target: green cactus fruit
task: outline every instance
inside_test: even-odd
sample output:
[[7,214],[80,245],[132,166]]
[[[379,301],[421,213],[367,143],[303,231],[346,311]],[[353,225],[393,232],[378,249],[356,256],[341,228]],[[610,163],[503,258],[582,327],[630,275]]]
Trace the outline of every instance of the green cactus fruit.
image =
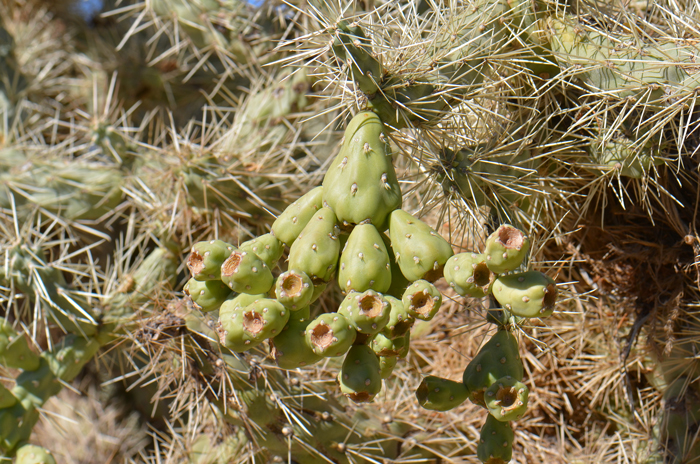
[[183,291],[192,301],[196,308],[203,312],[210,312],[219,309],[223,302],[232,297],[233,293],[229,287],[220,280],[215,280],[199,281],[193,278],[186,283]]
[[268,295],[264,293],[251,295],[251,294],[242,293],[237,295],[233,299],[226,300],[222,303],[222,307],[220,308],[220,312],[224,310],[224,306],[226,306],[226,311],[231,311],[237,309],[245,308],[256,301],[260,299],[268,298]]
[[509,376],[497,380],[494,384],[486,390],[484,397],[485,403],[490,415],[500,421],[512,421],[520,418],[526,412],[528,400],[529,390],[527,386],[521,382]]
[[512,274],[498,277],[492,287],[493,295],[500,304],[516,316],[529,318],[536,317],[547,317],[553,313],[558,293],[556,285],[551,278],[538,271],[528,271],[523,273]]
[[381,371],[379,359],[372,349],[365,345],[354,345],[348,351],[338,376],[338,381],[342,393],[347,397],[356,403],[369,402],[380,392],[382,384]]
[[17,403],[17,399],[4,385],[0,384],[0,409],[4,409],[12,407],[13,405]]
[[392,339],[387,337],[380,332],[374,336],[370,344],[371,348],[378,356],[385,357],[397,357],[405,351],[406,344],[410,341],[404,336]]
[[188,258],[187,265],[193,278],[200,281],[211,280],[220,280],[221,276],[221,266],[234,250],[233,245],[220,240],[213,240],[199,242],[193,245],[190,256]]
[[518,343],[514,336],[506,330],[499,330],[481,349],[467,366],[463,374],[463,382],[469,391],[469,397],[472,402],[485,407],[484,395],[487,389],[493,385],[497,380],[509,376],[519,381],[523,381],[524,369],[518,350]]
[[486,242],[484,253],[486,257],[486,264],[491,271],[498,274],[509,272],[519,267],[527,256],[530,244],[529,240],[523,232],[512,226],[504,224],[489,236]]
[[314,294],[314,285],[312,281],[305,272],[291,269],[278,276],[275,286],[275,293],[278,301],[292,311],[306,307],[310,304]]
[[391,245],[390,239],[387,234],[388,233],[382,233],[381,235],[390,258],[391,274],[391,286],[383,293],[400,299],[408,286],[412,283],[404,276],[399,265],[394,257],[395,253]]
[[346,292],[363,292],[370,289],[382,293],[390,288],[392,275],[389,255],[380,234],[373,224],[362,224],[354,227],[341,254],[338,275],[339,287]]
[[59,345],[55,346],[53,350],[43,355],[47,361],[51,370],[56,377],[65,382],[70,382],[78,375],[87,362],[93,358],[101,346],[98,340],[94,338],[86,339],[76,335],[70,334],[63,338]]
[[253,253],[239,250],[234,250],[226,260],[221,265],[221,280],[232,290],[239,293],[246,293],[251,294],[266,293],[271,289],[274,282],[274,278],[270,269],[264,262]]
[[404,338],[403,347],[401,350],[398,354],[398,358],[405,358],[408,354],[410,350],[410,346],[411,332],[409,331],[404,334],[401,338]]
[[309,221],[322,206],[322,199],[323,191],[322,187],[316,187],[302,196],[289,206],[285,210],[282,214],[277,217],[272,226],[272,233],[278,240],[291,247],[297,238]]
[[390,377],[397,363],[399,358],[396,356],[379,356],[380,371],[380,375],[382,379],[386,379]]
[[241,251],[251,252],[258,256],[270,269],[274,269],[282,255],[284,251],[284,244],[272,234],[268,233],[248,241],[241,244],[238,248]]
[[51,453],[43,447],[34,445],[24,445],[17,450],[15,464],[57,464]]
[[443,267],[447,261],[454,253],[449,243],[429,226],[403,210],[396,210],[391,213],[389,228],[392,246],[396,260],[404,276],[410,281],[414,281],[422,279],[433,282],[443,276]]
[[402,298],[402,302],[407,311],[413,318],[425,321],[429,321],[437,314],[442,302],[442,296],[439,290],[432,283],[425,280],[417,280],[406,289]]
[[462,404],[467,398],[469,393],[465,385],[461,382],[457,382],[434,376],[428,376],[424,378],[416,391],[416,396],[421,407],[429,410],[442,411],[448,411]]
[[328,282],[336,268],[339,259],[340,245],[338,238],[339,232],[336,216],[331,208],[323,207],[310,220],[290,249],[288,268],[305,272],[314,282],[318,280]]
[[[305,334],[308,326],[311,322],[308,317],[308,311],[301,310],[293,312],[288,323],[283,329],[280,334],[269,340],[272,355],[279,367],[283,369],[293,369],[311,365],[324,358],[316,354],[308,343]],[[298,313],[303,313],[307,311],[306,317],[298,317]]]
[[494,278],[493,274],[486,264],[486,260],[484,255],[466,252],[453,255],[446,263],[444,269],[444,275],[445,279],[458,295],[480,298],[488,294],[488,288]]
[[390,304],[390,314],[389,319],[386,325],[382,330],[382,334],[391,339],[403,336],[410,330],[415,321],[414,317],[410,315],[408,311],[401,300],[390,295],[384,295],[384,299]]
[[320,315],[307,326],[305,336],[306,342],[318,356],[327,357],[331,357],[340,356],[346,353],[355,340],[357,333],[353,326],[342,314],[336,313],[325,313]]
[[514,433],[509,422],[501,422],[497,420],[489,414],[481,430],[479,441],[477,448],[477,456],[484,464],[506,464],[512,459],[512,446],[514,439]]
[[22,335],[16,332],[5,318],[0,317],[0,365],[8,368],[28,370],[31,371],[39,368],[40,361],[40,357],[30,349],[26,338]]
[[384,127],[378,116],[370,111],[364,111],[357,114],[350,122],[345,132],[343,144],[339,153],[332,163],[323,180],[323,203],[332,208],[340,222],[344,224],[357,224],[369,222],[380,228],[390,213],[401,206],[402,199],[400,189],[392,161],[388,141],[384,134]]
[[219,314],[219,323],[218,330],[221,343],[233,351],[242,352],[257,346],[264,340],[275,336],[280,333],[287,323],[291,312],[278,302],[268,298],[259,298],[245,307],[237,307],[233,300],[229,300],[222,305]]
[[372,335],[377,333],[385,327],[390,318],[390,305],[382,295],[372,290],[368,290],[364,292],[350,292],[341,303],[339,307],[338,313],[342,314],[347,319],[357,332],[366,335]]
[[343,20],[336,25],[335,37],[332,46],[333,51],[338,59],[347,63],[351,71],[353,79],[361,91],[369,95],[376,93],[379,89],[379,85],[383,76],[382,64],[372,54],[371,46],[369,41],[360,27],[356,25],[349,25],[347,21]]

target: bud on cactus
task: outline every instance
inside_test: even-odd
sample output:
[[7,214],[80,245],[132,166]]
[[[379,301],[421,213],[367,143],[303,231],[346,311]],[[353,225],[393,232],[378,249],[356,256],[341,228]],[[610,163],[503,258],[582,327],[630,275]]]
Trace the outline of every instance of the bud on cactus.
[[357,114],[350,122],[345,132],[343,144],[339,153],[330,166],[323,180],[323,201],[334,210],[341,223],[357,224],[369,222],[379,228],[384,224],[388,214],[401,206],[402,199],[400,189],[392,161],[387,139],[384,134],[384,126],[378,116],[370,111],[364,111]]
[[268,233],[243,243],[238,248],[240,251],[251,252],[258,256],[271,270],[276,266],[284,251],[284,244],[272,234]]
[[339,287],[346,292],[363,292],[370,289],[382,293],[390,288],[392,275],[388,253],[380,234],[373,224],[362,224],[354,227],[341,254],[338,275]]
[[508,376],[497,380],[494,384],[486,390],[484,397],[485,403],[490,415],[500,421],[512,421],[520,418],[526,412],[529,392],[528,387],[520,381]]
[[341,390],[348,398],[357,403],[368,402],[372,400],[381,389],[382,381],[380,364],[377,356],[367,345],[355,345],[351,347],[346,356],[338,376],[338,381]]
[[492,288],[493,294],[500,304],[516,316],[529,318],[536,317],[547,317],[553,313],[557,297],[557,287],[552,279],[538,271],[530,271],[526,272],[497,277]]
[[226,260],[221,265],[220,279],[232,290],[236,292],[252,294],[265,293],[269,291],[273,285],[274,279],[269,267],[259,258],[255,254],[239,250],[234,250]]
[[232,297],[233,293],[229,287],[224,284],[221,280],[215,280],[199,281],[193,278],[186,283],[183,291],[191,300],[197,309],[203,312],[210,312],[218,309],[224,301]]
[[523,366],[518,351],[518,346],[516,338],[506,330],[499,330],[481,349],[468,365],[463,373],[463,381],[469,392],[470,401],[485,407],[484,392],[499,379],[508,376],[512,377],[516,380],[521,381],[524,374]]
[[313,349],[307,342],[305,335],[306,330],[311,321],[306,317],[297,317],[298,313],[305,313],[304,309],[291,314],[289,322],[283,329],[280,334],[269,340],[272,355],[280,368],[285,369],[293,369],[311,365],[324,358],[314,353]]
[[312,281],[305,272],[291,269],[279,275],[276,282],[275,289],[275,293],[278,301],[292,311],[306,307],[310,304],[314,293],[314,286]]
[[324,357],[331,357],[340,356],[346,353],[355,340],[356,336],[356,331],[350,322],[342,314],[336,313],[325,313],[320,315],[307,326],[305,337],[307,343],[317,355]]
[[489,414],[481,430],[479,441],[477,448],[477,456],[484,464],[506,464],[512,459],[512,446],[514,439],[514,433],[509,422],[501,422],[497,420]]
[[0,364],[8,368],[28,370],[36,370],[39,366],[40,360],[39,356],[31,350],[25,337],[17,333],[6,319],[0,317]]
[[491,271],[498,274],[508,272],[518,268],[526,257],[529,250],[530,243],[529,240],[521,230],[509,225],[502,225],[487,238],[484,254],[486,257],[486,263]]
[[402,210],[396,210],[391,213],[389,226],[392,248],[395,254],[395,259],[405,277],[410,281],[422,280],[435,281],[443,275],[443,266],[453,254],[450,244],[441,236],[425,223]]
[[410,315],[417,319],[428,321],[432,319],[437,313],[440,307],[442,300],[442,296],[438,289],[431,283],[425,280],[418,280],[409,286],[404,293],[402,300],[404,306]]
[[464,296],[468,295],[477,298],[484,297],[488,292],[488,287],[493,279],[493,274],[488,267],[484,255],[472,253],[460,253],[453,256],[445,263],[444,274],[445,279],[449,284],[459,295]]
[[386,379],[390,377],[397,363],[399,358],[396,356],[379,356],[380,371],[380,375],[382,379]]
[[457,382],[434,376],[428,376],[423,379],[416,392],[416,396],[420,405],[424,408],[429,410],[442,411],[450,410],[458,406],[466,400],[469,394],[465,385],[461,382]]
[[367,335],[376,334],[385,327],[390,317],[390,307],[388,302],[384,299],[382,295],[372,290],[368,290],[362,293],[354,292],[349,293],[340,305],[338,312],[343,315],[347,319],[357,332]]
[[354,81],[362,92],[369,95],[376,93],[379,89],[379,84],[383,76],[381,63],[372,54],[371,46],[369,41],[360,27],[348,24],[346,20],[338,22],[332,47],[333,51],[338,59],[348,64]]
[[272,233],[278,240],[291,247],[294,242],[312,217],[322,206],[322,199],[323,191],[322,187],[316,187],[305,194],[285,209],[285,210],[274,222],[272,226]]
[[199,242],[193,245],[190,256],[188,258],[187,265],[193,278],[200,281],[209,280],[220,280],[221,266],[235,249],[232,245],[220,240],[207,241]]
[[43,447],[32,445],[24,445],[17,450],[15,464],[57,464],[51,453]]
[[407,333],[413,325],[415,320],[413,316],[411,316],[401,300],[389,295],[384,295],[384,299],[390,304],[390,314],[389,319],[386,325],[382,330],[382,333],[389,338],[395,338],[400,337]]
[[334,212],[329,208],[322,208],[312,217],[290,249],[288,268],[303,271],[313,280],[329,281],[336,268],[340,251],[340,244],[338,238],[339,230]]

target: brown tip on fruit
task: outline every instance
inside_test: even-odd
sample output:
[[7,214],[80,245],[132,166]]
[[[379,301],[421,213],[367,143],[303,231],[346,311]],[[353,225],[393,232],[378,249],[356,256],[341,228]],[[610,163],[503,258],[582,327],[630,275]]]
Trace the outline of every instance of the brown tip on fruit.
[[476,265],[473,270],[473,274],[474,282],[477,286],[482,287],[487,286],[490,282],[492,277],[491,272],[485,262],[481,262]]
[[302,291],[303,287],[303,281],[301,277],[297,274],[287,274],[282,283],[282,288],[289,297],[296,297],[300,295]]
[[264,326],[264,320],[261,314],[254,311],[249,311],[244,313],[243,318],[243,325],[244,329],[254,335],[256,335],[262,331]]
[[380,316],[384,307],[384,304],[379,296],[369,294],[362,297],[359,301],[359,307],[362,314],[368,316],[366,317],[375,318]]
[[243,255],[240,251],[235,251],[222,263],[221,270],[221,276],[230,276],[237,272],[239,266],[242,260]]
[[556,302],[557,296],[558,291],[556,285],[553,283],[549,283],[545,289],[545,294],[543,300],[543,308],[550,308],[554,306]]
[[427,384],[425,381],[421,382],[421,383],[416,391],[416,396],[419,402],[419,404],[423,405],[426,402],[429,392]]
[[523,233],[515,227],[507,226],[501,226],[496,233],[498,233],[497,242],[501,243],[505,248],[509,249],[513,249],[520,250],[524,243],[525,237]]
[[354,393],[350,393],[345,395],[351,400],[356,403],[363,403],[371,401],[374,397],[374,395],[373,395],[368,392],[358,392]]
[[514,386],[500,386],[496,394],[497,405],[500,406],[503,410],[508,411],[512,410],[516,408],[516,401],[518,397],[517,390]]
[[411,296],[411,304],[414,308],[416,312],[424,316],[428,316],[432,310],[434,306],[434,298],[426,292],[417,292]]
[[310,336],[310,340],[313,345],[318,347],[323,350],[327,349],[333,342],[334,334],[332,328],[325,323],[321,322],[314,327],[312,331]]
[[192,251],[187,261],[187,265],[192,275],[197,275],[203,270],[205,266],[203,262],[203,258],[197,251]]

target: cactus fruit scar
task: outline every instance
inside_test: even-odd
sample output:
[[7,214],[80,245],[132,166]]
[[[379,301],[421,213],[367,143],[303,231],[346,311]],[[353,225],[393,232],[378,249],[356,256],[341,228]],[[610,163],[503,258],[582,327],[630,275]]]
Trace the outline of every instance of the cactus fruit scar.
[[510,421],[518,419],[526,412],[529,392],[528,387],[524,384],[511,377],[507,376],[498,380],[486,390],[484,397],[487,409],[492,416],[500,421]]
[[305,272],[292,269],[284,272],[278,276],[275,286],[275,293],[278,301],[288,308],[293,311],[306,307],[310,304],[314,295],[314,285],[311,279]]
[[389,320],[391,309],[388,302],[384,299],[382,295],[372,290],[368,290],[362,293],[356,292],[350,292],[341,303],[338,312],[344,316],[355,329],[358,332],[367,335],[372,335],[377,333],[385,327]]
[[409,286],[403,295],[402,302],[409,314],[416,319],[427,321],[431,320],[437,313],[442,303],[442,296],[438,289],[432,283],[425,280],[418,280]]
[[357,332],[352,325],[342,314],[334,313],[326,313],[320,315],[308,325],[305,333],[306,341],[316,354],[323,357],[330,357],[341,356],[347,352],[355,340]]

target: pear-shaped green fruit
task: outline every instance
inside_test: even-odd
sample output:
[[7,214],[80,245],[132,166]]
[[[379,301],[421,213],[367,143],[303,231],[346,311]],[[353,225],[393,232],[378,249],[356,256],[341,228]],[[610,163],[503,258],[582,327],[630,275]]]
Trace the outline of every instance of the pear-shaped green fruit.
[[434,376],[428,376],[423,379],[416,392],[416,396],[420,405],[424,408],[429,410],[444,411],[450,410],[460,405],[467,399],[469,392],[463,382],[457,382]]
[[391,274],[391,286],[383,293],[400,299],[408,286],[412,283],[404,276],[398,263],[395,257],[395,252],[392,247],[389,236],[387,235],[388,231],[386,233],[382,233],[381,235],[390,258]]
[[514,439],[514,433],[509,422],[500,422],[489,414],[481,430],[479,441],[477,448],[477,456],[484,464],[505,464],[511,461],[512,455],[512,446]]
[[338,238],[339,232],[336,216],[331,208],[324,207],[314,214],[297,239],[290,248],[288,268],[303,271],[315,282],[319,281],[328,282],[336,268],[339,259],[340,245]]
[[527,236],[521,230],[509,225],[503,224],[487,238],[485,249],[483,254],[486,256],[486,264],[492,272],[499,274],[512,271],[519,267],[527,256],[529,251],[530,242]]
[[367,345],[354,345],[348,351],[338,376],[338,383],[343,394],[356,403],[369,402],[380,392],[382,383],[380,363],[376,354]]
[[385,357],[391,357],[389,356],[397,357],[404,352],[406,345],[409,341],[405,336],[399,337],[393,339],[386,337],[383,333],[379,332],[373,337],[370,345],[372,349],[378,356]]
[[512,421],[520,418],[526,412],[528,400],[529,390],[526,385],[510,376],[506,376],[498,380],[486,390],[484,397],[486,406],[490,414],[499,421]]
[[371,290],[360,293],[351,291],[341,303],[339,307],[338,313],[344,315],[359,334],[372,335],[377,333],[383,329],[389,320],[390,316],[390,308],[389,303],[385,300],[381,294]]
[[280,368],[285,369],[293,369],[311,365],[323,359],[323,357],[315,354],[312,348],[307,342],[305,335],[307,327],[311,322],[308,317],[297,317],[297,313],[302,313],[305,311],[295,311],[291,316],[287,324],[280,333],[269,341],[272,355]]
[[282,255],[284,251],[284,243],[277,239],[272,233],[268,233],[243,243],[237,248],[241,251],[252,252],[260,258],[270,269],[274,269]]
[[331,357],[340,356],[346,353],[355,340],[357,333],[355,329],[352,325],[342,314],[336,313],[325,313],[320,315],[307,326],[305,335],[307,343],[318,356],[327,357]]
[[233,351],[242,352],[254,347],[266,339],[273,337],[280,333],[287,323],[290,316],[290,311],[277,301],[269,298],[258,298],[252,303],[245,307],[236,307],[234,300],[229,300],[222,304],[219,314],[219,325],[218,330],[221,343]]
[[278,276],[275,287],[275,293],[278,301],[286,307],[293,311],[306,307],[310,304],[314,294],[314,285],[311,279],[305,272],[297,270],[291,269]]
[[256,294],[269,292],[274,282],[274,278],[269,267],[254,253],[238,250],[234,250],[226,260],[221,265],[221,280],[232,290],[239,293]]
[[434,281],[443,276],[443,268],[448,259],[454,254],[450,244],[441,236],[434,231],[431,227],[403,210],[396,210],[391,213],[389,228],[392,247],[395,254],[394,258],[398,264],[403,274],[409,281],[423,280]]
[[384,295],[384,299],[390,304],[390,314],[389,319],[386,325],[382,330],[382,333],[387,337],[392,339],[394,338],[401,337],[407,333],[413,325],[416,319],[410,314],[401,300],[389,295]]
[[392,277],[389,255],[380,234],[373,224],[361,224],[354,227],[341,254],[338,275],[339,287],[346,292],[363,292],[370,289],[382,293],[389,289]]
[[417,280],[406,289],[402,298],[402,302],[408,313],[416,319],[427,321],[431,320],[437,313],[442,303],[442,296],[438,289],[432,283],[425,280]]
[[274,222],[272,226],[272,234],[279,240],[288,246],[292,245],[311,218],[322,206],[322,199],[323,191],[322,187],[316,187],[305,194],[285,209],[285,210]]
[[488,292],[488,288],[492,281],[494,276],[486,264],[486,260],[484,255],[466,252],[453,255],[446,263],[444,269],[444,276],[449,285],[461,296],[470,296],[478,298],[484,297]]
[[51,453],[43,447],[34,445],[24,445],[17,450],[15,464],[57,464]]
[[199,242],[193,245],[192,249],[187,261],[187,265],[193,278],[200,281],[209,280],[220,280],[221,265],[230,255],[235,250],[234,246],[226,242],[219,240],[212,240]]
[[379,228],[385,221],[389,213],[401,206],[402,197],[395,171],[393,166],[387,138],[384,134],[384,126],[377,115],[370,111],[364,111],[357,114],[350,122],[345,132],[344,139],[340,152],[331,164],[323,180],[323,204],[330,206],[342,224],[356,224],[370,222]]
[[557,286],[551,278],[538,271],[530,271],[522,273],[512,274],[498,277],[494,283],[492,289],[493,294],[500,304],[516,316],[529,318],[538,317],[547,317],[553,313],[557,297]]
[[215,280],[199,281],[193,278],[186,283],[183,291],[191,300],[198,309],[203,312],[209,312],[217,310],[225,300],[231,298],[234,294],[229,287],[220,280]]
[[499,330],[481,349],[467,366],[463,375],[463,382],[469,391],[469,397],[471,401],[485,407],[484,392],[499,379],[509,376],[521,382],[524,374],[523,365],[519,354],[517,341],[513,335],[506,330]]

